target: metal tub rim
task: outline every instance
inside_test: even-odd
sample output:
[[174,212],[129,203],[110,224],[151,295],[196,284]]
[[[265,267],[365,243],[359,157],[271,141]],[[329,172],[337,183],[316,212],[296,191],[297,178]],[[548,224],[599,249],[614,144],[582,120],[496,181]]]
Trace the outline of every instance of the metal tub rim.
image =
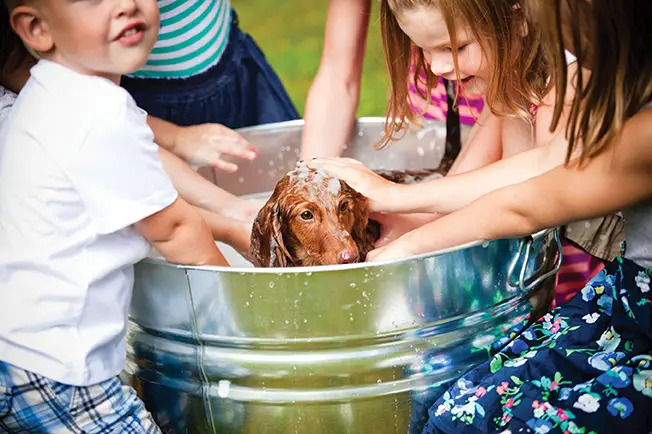
[[[212,271],[223,273],[270,274],[278,275],[283,274],[316,273],[332,271],[338,271],[358,269],[373,268],[401,264],[409,262],[419,261],[427,258],[434,257],[492,242],[493,240],[476,240],[461,245],[394,260],[388,260],[376,262],[362,262],[350,264],[327,265],[313,266],[285,267],[241,267],[201,265],[184,265],[174,264],[160,258],[148,257],[142,261],[145,262],[185,269]],[[544,229],[529,236],[535,241],[547,235],[556,229]],[[520,239],[529,238],[527,236]]]

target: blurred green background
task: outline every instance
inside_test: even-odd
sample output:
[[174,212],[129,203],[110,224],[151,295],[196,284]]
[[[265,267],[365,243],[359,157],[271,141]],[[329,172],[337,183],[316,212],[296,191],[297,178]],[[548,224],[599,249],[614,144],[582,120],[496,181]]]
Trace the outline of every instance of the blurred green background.
[[[307,93],[318,68],[321,56],[325,22],[329,2],[325,0],[231,0],[231,4],[238,14],[242,30],[252,35],[281,79],[297,108],[302,116]],[[388,83],[384,62],[381,43],[377,3],[373,2],[364,61],[361,94],[357,116],[383,116],[386,108]]]

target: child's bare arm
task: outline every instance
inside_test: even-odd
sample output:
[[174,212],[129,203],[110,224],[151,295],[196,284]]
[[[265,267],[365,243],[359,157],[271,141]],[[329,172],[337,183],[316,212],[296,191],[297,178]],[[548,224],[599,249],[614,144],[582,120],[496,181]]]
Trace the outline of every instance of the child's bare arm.
[[246,222],[238,221],[198,207],[194,208],[206,222],[215,240],[227,243],[243,255],[247,256],[249,248],[252,224]]
[[330,0],[322,55],[319,68],[308,94],[305,110],[305,125],[302,136],[301,159],[307,159],[318,156],[338,156],[344,151],[349,135],[354,123],[359,100],[365,43],[371,7],[371,0]]
[[568,167],[560,166],[532,179],[494,191],[459,211],[416,229],[383,248],[370,252],[368,260],[387,260],[455,246],[476,240],[523,236],[545,228],[560,226],[571,222],[605,215],[652,198],[652,148],[648,145],[652,134],[652,108],[645,113],[638,114],[626,124],[615,144],[579,169],[573,161]]
[[179,196],[172,204],[160,211],[136,223],[137,228],[163,256],[167,261],[178,264],[191,265],[217,265],[228,266],[227,262],[215,244],[210,231],[206,223],[193,207]]
[[262,205],[253,200],[240,198],[222,189],[203,177],[177,156],[168,150],[159,146],[159,157],[175,188],[184,199],[192,205],[233,219],[252,222],[258,210]]
[[459,174],[480,168],[497,161],[502,158],[501,130],[501,124],[502,120],[490,112],[489,108],[486,104],[481,114],[476,123],[473,127],[457,158],[448,173],[450,175],[454,175]]

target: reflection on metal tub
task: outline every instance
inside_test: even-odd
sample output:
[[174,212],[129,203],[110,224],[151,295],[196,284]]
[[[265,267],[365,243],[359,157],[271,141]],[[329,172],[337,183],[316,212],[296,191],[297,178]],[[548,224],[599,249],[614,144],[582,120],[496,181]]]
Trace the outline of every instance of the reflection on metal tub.
[[[287,269],[267,269],[175,266],[153,258],[138,263],[130,318],[128,371],[133,383],[165,433],[403,433],[420,430],[427,418],[427,408],[444,388],[465,370],[489,358],[490,349],[506,344],[511,330],[519,326],[531,311],[530,294],[545,285],[555,270],[558,241],[555,231],[546,231],[523,240],[499,240],[387,263]],[[238,175],[219,175],[219,182],[240,195],[269,191],[280,177],[293,166],[302,123],[292,122],[244,130],[248,138],[262,149],[259,159]],[[375,167],[416,169],[435,166],[442,153],[435,155],[444,136],[442,124],[434,123],[385,150],[374,152],[365,136],[377,139],[382,128],[382,119],[361,120],[347,151]]]

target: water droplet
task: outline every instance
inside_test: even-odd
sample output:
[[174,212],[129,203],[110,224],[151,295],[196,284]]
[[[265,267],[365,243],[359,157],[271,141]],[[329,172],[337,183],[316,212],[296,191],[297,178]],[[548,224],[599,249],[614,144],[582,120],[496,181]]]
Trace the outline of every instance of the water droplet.
[[308,322],[308,319],[305,319],[304,317],[303,322],[304,324]]
[[285,322],[286,325],[289,325],[289,320],[286,319]]
[[312,272],[306,272],[306,276],[311,276],[312,274]]
[[275,284],[273,281],[270,281],[269,284],[269,288],[274,288]]
[[356,284],[354,283],[350,283],[350,285],[348,285],[352,288],[355,288],[356,286]]
[[241,184],[245,182],[245,181],[244,177],[239,177],[238,180],[239,184],[240,182]]
[[250,304],[250,303],[248,300],[245,304],[245,306],[249,306]]

